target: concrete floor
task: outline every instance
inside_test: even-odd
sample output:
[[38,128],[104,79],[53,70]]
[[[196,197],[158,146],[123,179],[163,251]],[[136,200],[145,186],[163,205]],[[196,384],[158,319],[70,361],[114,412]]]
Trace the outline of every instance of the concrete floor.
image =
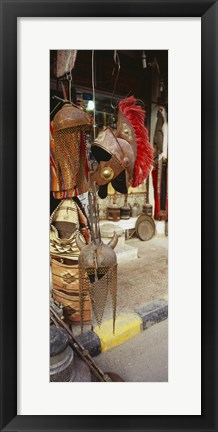
[[119,346],[114,348],[110,351],[102,353],[99,356],[95,357],[95,362],[105,373],[110,371],[118,374],[127,382],[168,382],[168,320],[165,320],[149,328],[128,341]]

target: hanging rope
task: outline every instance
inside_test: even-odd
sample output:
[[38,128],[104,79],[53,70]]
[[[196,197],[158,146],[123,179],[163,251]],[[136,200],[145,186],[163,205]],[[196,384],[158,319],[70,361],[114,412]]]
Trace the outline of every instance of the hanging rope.
[[[89,192],[89,204],[91,215],[91,222],[93,238],[96,244],[96,240],[100,241],[101,239],[99,221],[99,212],[97,200],[96,183],[95,185],[95,181],[92,185],[92,191]],[[94,105],[93,114],[93,131],[94,141],[96,137],[96,118],[95,97],[95,80],[94,59],[94,50],[92,50],[92,83],[93,101]]]
[[111,99],[111,108],[115,110],[116,106],[113,105],[113,100],[117,83],[119,74],[120,72],[120,60],[117,50],[114,50],[114,60],[115,66],[112,72],[112,76],[113,76],[115,71],[115,67],[117,66],[117,72],[114,85],[113,91]]
[[94,105],[93,114],[93,131],[94,139],[95,141],[96,133],[96,124],[95,120],[96,116],[95,101],[95,86],[94,69],[94,50],[92,50],[92,84],[93,100]]

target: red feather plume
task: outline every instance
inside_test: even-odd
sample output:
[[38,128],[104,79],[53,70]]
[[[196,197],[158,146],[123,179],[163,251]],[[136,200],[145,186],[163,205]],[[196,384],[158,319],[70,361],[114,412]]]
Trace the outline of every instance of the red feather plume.
[[153,160],[153,148],[149,141],[148,131],[144,124],[145,118],[145,111],[138,105],[136,105],[136,100],[133,95],[128,98],[124,99],[120,101],[118,107],[124,114],[131,124],[136,136],[137,145],[137,154],[134,169],[133,179],[132,186],[136,187],[143,183],[143,182],[148,176],[152,166]]

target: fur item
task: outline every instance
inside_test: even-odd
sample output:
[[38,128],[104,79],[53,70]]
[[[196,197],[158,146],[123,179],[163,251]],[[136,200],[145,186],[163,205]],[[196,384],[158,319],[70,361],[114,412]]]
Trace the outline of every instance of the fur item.
[[137,145],[137,154],[134,169],[132,187],[136,187],[143,183],[149,174],[152,166],[153,160],[153,148],[149,141],[148,131],[144,124],[145,118],[145,111],[138,105],[136,105],[137,101],[133,95],[128,98],[124,99],[120,101],[118,107],[123,113],[131,124],[132,127],[135,133]]

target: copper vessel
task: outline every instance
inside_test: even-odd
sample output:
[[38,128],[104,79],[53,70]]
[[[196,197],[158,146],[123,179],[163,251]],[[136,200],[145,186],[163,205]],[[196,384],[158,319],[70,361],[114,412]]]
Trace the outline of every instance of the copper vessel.
[[143,213],[149,216],[152,216],[152,205],[147,203],[148,204],[144,204],[143,207]]
[[121,208],[118,206],[116,205],[112,205],[107,207],[107,219],[112,221],[116,221],[115,222],[120,220],[121,212]]

